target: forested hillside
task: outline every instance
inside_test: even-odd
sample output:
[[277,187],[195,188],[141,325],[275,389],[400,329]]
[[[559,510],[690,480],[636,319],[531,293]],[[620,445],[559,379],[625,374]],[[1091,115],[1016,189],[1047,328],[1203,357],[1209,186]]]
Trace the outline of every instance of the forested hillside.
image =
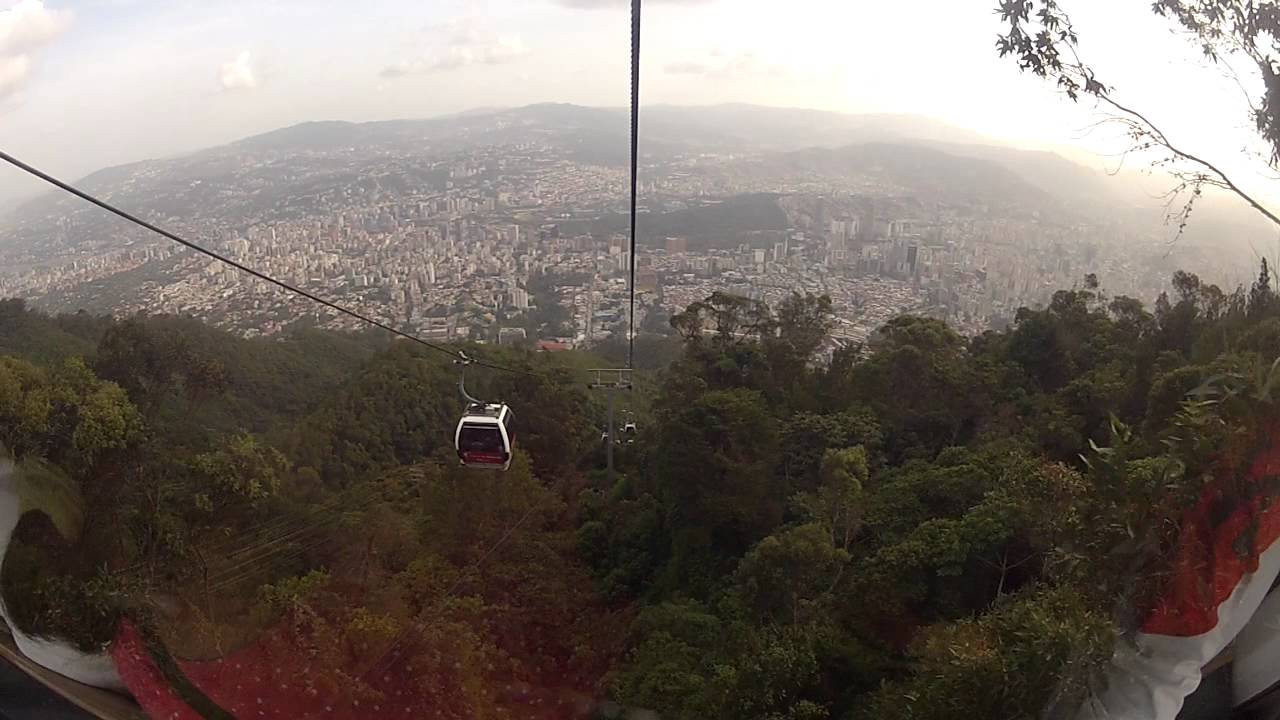
[[44,316],[13,300],[0,303],[0,442],[21,470],[24,514],[0,574],[5,603],[22,628],[93,649],[127,641],[134,627],[180,700],[209,716],[240,711],[256,699],[221,685],[207,663],[231,656],[298,680],[269,690],[277,703],[318,703],[359,716],[365,701],[452,718],[610,716],[626,706],[652,709],[665,718],[1033,718],[1054,703],[1066,707],[1159,590],[1181,519],[1212,477],[1239,476],[1272,428],[1280,307],[1265,262],[1254,287],[1225,291],[1181,272],[1154,306],[1106,294],[1091,277],[1057,293],[1047,308],[1021,310],[1011,328],[966,340],[933,318],[897,317],[866,345],[815,358],[833,323],[827,298],[796,295],[777,307],[718,293],[670,318],[670,338],[642,337],[647,361],[628,404],[641,430],[618,448],[615,483],[602,470],[603,397],[588,390],[586,371],[618,350],[538,354],[520,348],[470,347],[468,353],[518,372],[468,369],[468,389],[511,404],[517,419],[517,459],[506,474],[461,469],[452,451],[459,369],[444,354],[377,336],[307,331],[279,339],[241,340],[182,317]]

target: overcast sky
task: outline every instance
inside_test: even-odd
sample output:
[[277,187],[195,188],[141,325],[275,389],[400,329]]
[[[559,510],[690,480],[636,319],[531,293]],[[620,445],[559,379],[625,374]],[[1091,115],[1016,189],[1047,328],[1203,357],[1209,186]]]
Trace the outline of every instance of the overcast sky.
[[[0,148],[74,178],[106,165],[193,150],[305,120],[423,117],[481,106],[509,106],[546,101],[619,106],[628,102],[628,0],[235,0],[0,0]],[[646,0],[642,90],[644,103],[702,104],[735,101],[851,112],[906,112],[930,115],[1017,145],[1101,151],[1117,149],[1114,137],[1084,130],[1096,117],[1089,104],[1073,105],[1051,88],[996,57],[993,44],[1000,27],[991,0]],[[1149,0],[1060,0],[1080,31],[1083,55],[1124,100],[1141,107],[1190,149],[1225,159],[1246,181],[1271,191],[1242,153],[1252,140],[1239,86],[1198,59],[1193,46],[1149,10]],[[9,170],[0,171],[0,196],[26,182]]]

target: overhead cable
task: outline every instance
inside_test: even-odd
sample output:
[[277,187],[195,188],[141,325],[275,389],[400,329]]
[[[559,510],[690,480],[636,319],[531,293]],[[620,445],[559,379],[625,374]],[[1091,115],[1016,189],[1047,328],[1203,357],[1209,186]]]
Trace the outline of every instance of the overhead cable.
[[639,109],[640,43],[641,21],[641,0],[632,0],[631,7],[631,83],[630,106],[630,203],[629,304],[629,322],[628,335],[627,368],[633,368],[635,328],[636,257],[637,244],[636,239]]

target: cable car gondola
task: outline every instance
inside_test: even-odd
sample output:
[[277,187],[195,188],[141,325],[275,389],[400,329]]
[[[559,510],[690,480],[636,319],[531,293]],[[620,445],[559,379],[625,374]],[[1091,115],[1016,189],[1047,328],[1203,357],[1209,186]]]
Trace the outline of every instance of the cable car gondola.
[[468,404],[455,430],[455,448],[462,465],[473,468],[506,470],[510,467],[514,437],[512,426],[513,414],[505,403],[486,403],[470,395],[465,388],[465,368],[474,361],[463,352],[459,352],[455,362],[462,370],[458,385],[459,391]]
[[511,464],[513,435],[511,423],[514,415],[506,404],[471,403],[459,421],[455,434],[455,446],[462,465],[469,467],[507,470]]

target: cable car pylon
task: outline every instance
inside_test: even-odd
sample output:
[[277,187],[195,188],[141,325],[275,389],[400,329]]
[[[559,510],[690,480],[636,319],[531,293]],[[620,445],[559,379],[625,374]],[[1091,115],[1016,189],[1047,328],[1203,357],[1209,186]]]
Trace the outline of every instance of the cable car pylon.
[[[594,390],[605,390],[608,394],[607,431],[607,461],[608,483],[611,488],[614,484],[613,448],[615,441],[614,410],[614,393],[619,390],[631,390],[635,332],[635,301],[637,198],[640,80],[640,43],[642,0],[631,0],[631,39],[630,56],[631,66],[630,89],[630,164],[629,265],[628,291],[629,299],[626,368],[592,369],[593,379],[589,386]],[[635,423],[628,423],[633,430]]]
[[593,390],[603,390],[607,392],[607,420],[606,443],[607,473],[609,487],[613,487],[615,478],[613,455],[613,448],[615,440],[614,409],[614,395],[616,391],[623,390],[629,391],[633,389],[632,374],[632,368],[602,368],[589,370],[593,379],[589,384],[589,388]]

